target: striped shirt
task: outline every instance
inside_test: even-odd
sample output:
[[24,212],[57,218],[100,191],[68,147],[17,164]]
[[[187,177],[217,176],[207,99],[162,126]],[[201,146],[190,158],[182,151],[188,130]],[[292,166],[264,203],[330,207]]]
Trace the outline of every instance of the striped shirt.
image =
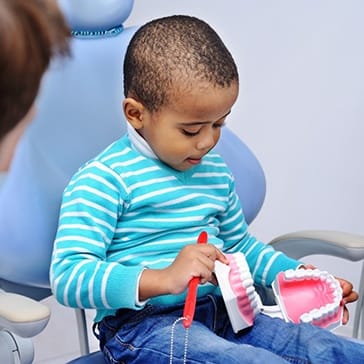
[[[234,180],[228,168],[220,156],[212,151],[204,156],[201,163],[186,171],[174,170],[159,160],[140,152],[126,135],[111,145],[97,157],[86,164],[74,175],[64,192],[51,266],[50,279],[53,292],[60,303],[70,307],[93,308],[97,310],[95,321],[99,321],[107,315],[114,314],[118,308],[140,309],[144,306],[138,302],[138,281],[143,269],[160,269],[170,265],[185,245],[194,244],[199,233],[204,230],[208,233],[209,241],[225,253],[242,251],[245,255],[255,282],[259,285],[270,285],[279,271],[297,267],[299,263],[261,242],[249,234],[239,200],[234,187]],[[185,294],[177,295],[167,295],[151,298],[149,303],[168,304],[184,302]],[[219,289],[211,284],[199,286],[198,296],[210,293],[219,293]]]

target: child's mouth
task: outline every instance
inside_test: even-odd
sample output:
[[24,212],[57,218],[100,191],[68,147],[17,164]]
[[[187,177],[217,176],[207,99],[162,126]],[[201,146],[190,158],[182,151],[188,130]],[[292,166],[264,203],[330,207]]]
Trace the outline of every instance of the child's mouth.
[[190,164],[195,165],[199,164],[200,163],[202,158],[187,158],[187,160]]

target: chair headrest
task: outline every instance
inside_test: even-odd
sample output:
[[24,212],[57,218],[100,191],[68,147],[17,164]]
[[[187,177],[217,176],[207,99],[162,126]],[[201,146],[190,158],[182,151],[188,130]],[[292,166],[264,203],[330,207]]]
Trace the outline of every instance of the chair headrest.
[[129,16],[133,8],[134,0],[58,0],[58,3],[63,12],[72,31],[94,32],[105,31],[122,25]]

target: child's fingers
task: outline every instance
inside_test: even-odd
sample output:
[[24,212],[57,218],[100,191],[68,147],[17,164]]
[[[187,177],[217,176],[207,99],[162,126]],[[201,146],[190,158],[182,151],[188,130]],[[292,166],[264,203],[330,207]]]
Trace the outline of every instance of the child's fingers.
[[217,251],[216,259],[214,260],[217,260],[225,264],[229,264],[229,261],[223,253],[218,249],[216,249]]
[[358,300],[359,296],[357,292],[353,290],[349,293],[345,294],[343,294],[343,301],[345,304],[354,302]]
[[352,283],[342,278],[336,278],[340,283],[341,287],[343,291],[343,300],[345,304],[348,303],[355,302],[358,298],[358,294],[357,292],[353,290],[353,286]]
[[206,244],[208,245],[200,246],[200,247],[203,251],[204,255],[214,263],[217,259],[218,260],[225,264],[228,264],[229,262],[228,260],[222,252],[212,244]]
[[342,324],[345,325],[348,323],[349,319],[349,312],[346,306],[344,306],[343,316],[342,320]]

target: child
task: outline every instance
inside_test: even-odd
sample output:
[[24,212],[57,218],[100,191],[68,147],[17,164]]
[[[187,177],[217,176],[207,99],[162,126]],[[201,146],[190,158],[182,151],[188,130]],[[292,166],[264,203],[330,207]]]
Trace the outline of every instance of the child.
[[70,32],[55,0],[40,0],[36,1],[22,0],[0,0],[0,47],[1,51],[0,64],[0,149],[1,153],[0,162],[0,171],[8,168],[13,148],[20,137],[26,125],[32,118],[34,110],[32,106],[37,95],[43,75],[49,65],[51,58],[55,55],[67,55],[69,51],[69,44]]
[[[309,325],[294,325],[259,313],[253,327],[237,334],[233,333],[213,272],[215,260],[227,263],[224,253],[244,252],[256,284],[268,287],[279,271],[298,268],[301,263],[275,251],[249,234],[234,186],[234,180],[224,161],[212,150],[219,139],[220,131],[238,96],[238,73],[233,58],[213,29],[201,20],[186,16],[172,16],[153,21],[140,28],[131,40],[124,62],[124,111],[128,124],[128,133],[79,170],[65,189],[52,261],[50,278],[54,294],[60,303],[71,307],[97,308],[95,320],[101,347],[108,363],[152,363],[183,362],[185,346],[185,332],[182,325],[177,325],[171,340],[171,326],[183,313],[186,289],[192,277],[200,277],[195,319],[189,330],[188,360],[195,363],[325,363],[360,363],[364,356],[364,346],[343,339],[325,330]],[[348,282],[342,280],[345,302],[356,300],[357,296]],[[209,244],[196,245],[196,238],[203,229],[208,233]],[[169,340],[173,341],[173,357],[170,352]]]

